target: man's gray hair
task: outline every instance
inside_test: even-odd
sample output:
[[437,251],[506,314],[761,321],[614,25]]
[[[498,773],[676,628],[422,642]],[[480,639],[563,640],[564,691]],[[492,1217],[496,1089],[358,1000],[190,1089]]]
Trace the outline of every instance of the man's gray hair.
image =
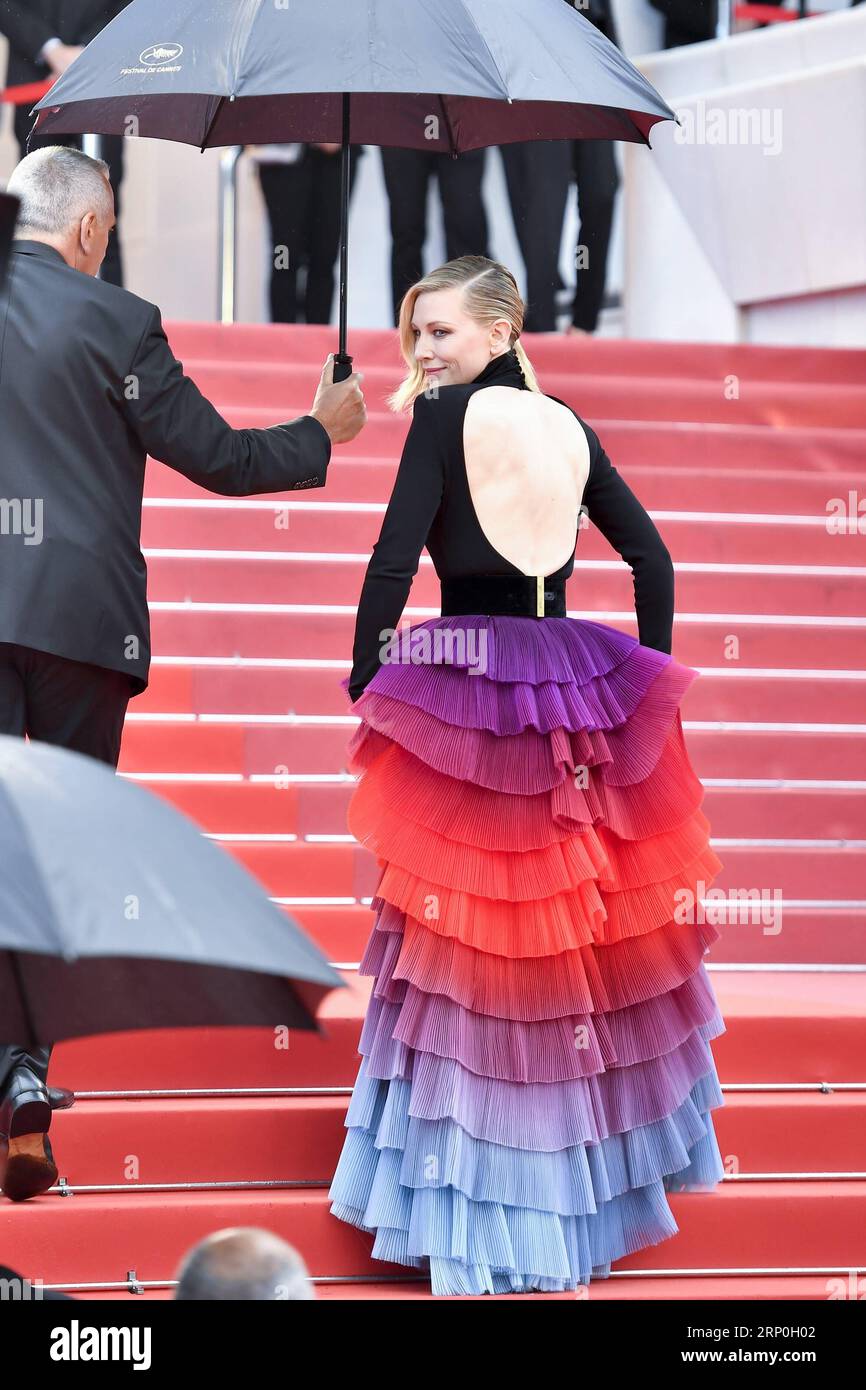
[[21,203],[15,235],[20,239],[30,231],[62,236],[79,223],[88,213],[94,212],[103,224],[112,218],[112,192],[107,184],[108,166],[103,160],[94,159],[74,147],[48,146],[34,151],[22,159],[13,172],[6,191],[17,196]]
[[264,1229],[238,1227],[220,1230],[203,1239],[188,1252],[180,1266],[175,1300],[187,1301],[291,1301],[316,1299],[305,1262],[297,1250],[280,1237]]

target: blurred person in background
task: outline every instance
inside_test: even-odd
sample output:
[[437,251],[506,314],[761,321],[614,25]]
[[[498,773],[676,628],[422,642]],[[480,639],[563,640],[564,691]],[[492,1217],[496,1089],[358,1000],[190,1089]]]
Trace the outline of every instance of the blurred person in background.
[[392,307],[395,327],[399,322],[399,311],[404,292],[422,276],[422,255],[427,233],[427,208],[428,186],[431,177],[437,177],[443,212],[447,261],[468,254],[488,255],[488,221],[482,193],[486,148],[462,152],[455,158],[449,153],[383,146],[381,156],[388,202],[392,242],[391,257]]
[[665,17],[664,47],[668,49],[710,39],[715,36],[718,18],[717,0],[650,0],[650,4]]
[[[607,140],[575,140],[570,142],[572,151],[572,174],[577,187],[579,224],[574,262],[576,282],[568,332],[593,333],[597,328],[605,293],[609,252],[616,197],[620,182],[616,156],[615,142]],[[589,8],[583,7],[581,12],[613,43],[619,47],[611,0],[589,0]],[[576,0],[565,0],[574,5]]]
[[[252,146],[248,152],[255,158],[269,218],[272,248],[269,296],[272,322],[284,323],[330,324],[331,320],[340,237],[341,151],[340,143],[296,144]],[[356,159],[365,151],[362,145],[350,145],[350,199],[357,174]]]
[[[127,6],[128,0],[0,0],[0,31],[9,41],[9,51],[6,86],[17,86],[56,78],[63,74],[90,41]],[[81,149],[82,137],[74,135],[36,136],[27,144],[33,120],[29,113],[32,103],[15,107],[14,130],[21,158],[29,151],[48,146],[65,145]],[[123,137],[104,136],[101,143],[101,152],[107,163],[118,216],[120,212],[120,189],[123,177]],[[122,255],[118,237],[115,232],[110,238],[100,277],[120,287],[123,283]]]
[[[716,36],[718,20],[718,0],[650,0],[650,4],[665,17],[664,48],[671,48],[712,39]],[[784,4],[784,0],[763,0],[761,1],[781,8]],[[768,27],[763,24],[755,27]]]
[[297,1250],[283,1239],[264,1229],[237,1227],[218,1231],[198,1242],[186,1255],[179,1269],[175,1301],[310,1301],[316,1297],[306,1264]]
[[[540,140],[517,142],[500,146],[513,221],[525,268],[527,313],[524,332],[551,332],[557,329],[557,297],[563,283],[558,269],[568,191],[573,177],[578,188],[579,226],[575,259],[575,293],[570,309],[569,331],[589,333],[596,330],[604,294],[615,199],[619,183],[614,144],[608,140]],[[614,43],[618,42],[610,0],[564,0]]]

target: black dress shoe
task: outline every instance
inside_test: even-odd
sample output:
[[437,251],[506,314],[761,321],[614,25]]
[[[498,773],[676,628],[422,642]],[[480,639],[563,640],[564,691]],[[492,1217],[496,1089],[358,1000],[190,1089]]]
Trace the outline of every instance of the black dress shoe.
[[69,1089],[60,1087],[48,1087],[48,1093],[50,1106],[52,1111],[71,1108],[75,1102],[75,1092]]
[[49,1138],[47,1133],[32,1133],[10,1138],[5,1172],[2,1187],[3,1193],[12,1201],[22,1201],[40,1195],[56,1184],[58,1175]]
[[51,1120],[51,1108],[48,1090],[40,1078],[27,1067],[18,1067],[8,1082],[0,1108],[0,1133],[8,1138],[8,1152],[1,1190],[12,1200],[19,1201],[40,1194],[56,1183],[58,1174],[47,1133]]
[[27,1134],[46,1132],[50,1126],[51,1108],[48,1091],[42,1079],[26,1066],[19,1066],[13,1072],[7,1083],[0,1107],[0,1133],[4,1133],[9,1139]]

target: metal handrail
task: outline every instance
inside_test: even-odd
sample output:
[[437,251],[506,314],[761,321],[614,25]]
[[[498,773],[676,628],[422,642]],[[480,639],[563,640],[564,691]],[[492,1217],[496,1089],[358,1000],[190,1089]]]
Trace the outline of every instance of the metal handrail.
[[233,324],[236,320],[237,305],[236,298],[238,259],[238,192],[237,169],[244,146],[227,147],[220,159],[219,174],[218,276],[218,293],[217,312],[219,321],[224,324]]

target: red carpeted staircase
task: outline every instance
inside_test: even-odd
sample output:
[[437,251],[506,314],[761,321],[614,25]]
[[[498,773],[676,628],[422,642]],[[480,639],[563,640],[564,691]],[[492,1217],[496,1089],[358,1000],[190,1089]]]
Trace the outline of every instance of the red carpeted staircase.
[[[866,366],[866,353],[531,338],[525,342],[544,389],[567,400],[596,427],[612,459],[656,519],[677,565],[676,658],[703,671],[683,702],[684,727],[724,870],[713,887],[763,894],[774,914],[763,923],[730,917],[708,961],[728,1031],[713,1044],[727,1104],[713,1113],[728,1175],[716,1193],[672,1196],[679,1235],[621,1262],[590,1298],[862,1298],[866,1271]],[[326,1189],[339,1152],[369,982],[355,971],[370,927],[375,862],[347,835],[345,749],[355,723],[339,681],[349,670],[355,604],[407,428],[383,406],[401,371],[393,333],[354,331],[351,342],[368,401],[369,425],[353,444],[335,449],[326,490],[247,500],[212,497],[161,465],[150,463],[143,525],[156,655],[150,689],[130,706],[121,769],[174,802],[246,864],[344,971],[347,987],[325,1001],[326,1040],[295,1033],[285,1051],[263,1030],[122,1035],[59,1045],[51,1080],[77,1089],[76,1107],[55,1117],[52,1131],[62,1186],[24,1207],[0,1200],[0,1262],[89,1298],[170,1297],[179,1258],[198,1237],[226,1225],[258,1224],[283,1234],[303,1252],[323,1298],[430,1298],[413,1272],[370,1260],[371,1238],[329,1216]],[[267,425],[308,411],[333,330],[175,324],[169,335],[187,370],[235,426]],[[630,573],[593,527],[581,533],[568,610],[634,631]],[[438,613],[436,577],[425,554],[406,611],[412,621]],[[849,519],[843,535],[827,530],[830,499],[840,499]]]

